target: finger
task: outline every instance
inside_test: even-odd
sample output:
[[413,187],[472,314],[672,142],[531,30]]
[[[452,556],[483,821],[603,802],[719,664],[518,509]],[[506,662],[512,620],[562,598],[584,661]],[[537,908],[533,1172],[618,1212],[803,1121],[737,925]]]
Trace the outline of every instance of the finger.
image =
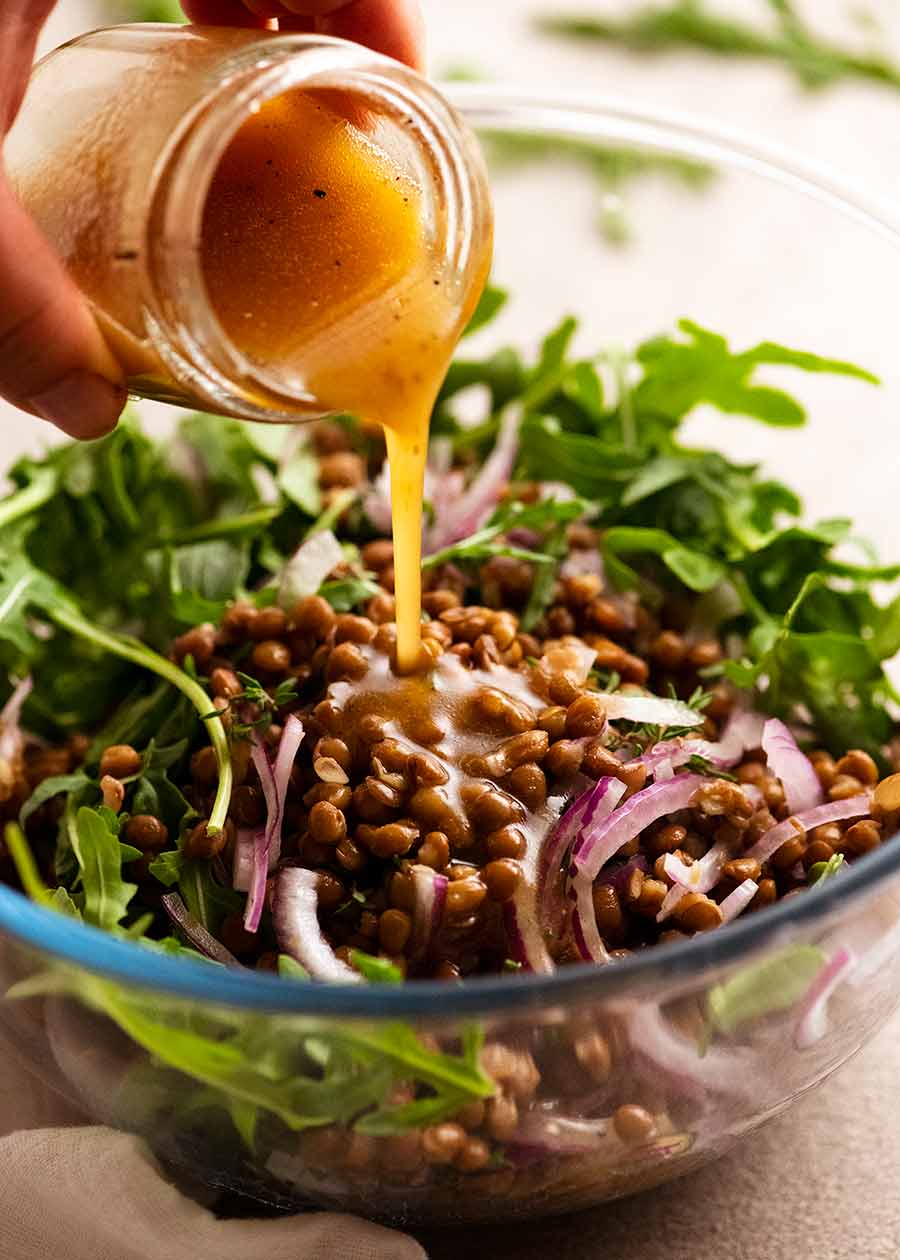
[[0,178],[0,322],[0,395],[49,421],[75,438],[99,437],[113,428],[127,398],[121,372],[105,343],[84,300],[54,252],[13,195],[7,183]]
[[320,32],[356,41],[420,70],[424,70],[425,54],[425,31],[424,20],[418,0],[352,0],[333,13],[317,18],[317,28]]
[[265,25],[266,19],[253,12],[240,0],[182,0],[182,7],[189,20],[197,24],[245,26],[262,29]]

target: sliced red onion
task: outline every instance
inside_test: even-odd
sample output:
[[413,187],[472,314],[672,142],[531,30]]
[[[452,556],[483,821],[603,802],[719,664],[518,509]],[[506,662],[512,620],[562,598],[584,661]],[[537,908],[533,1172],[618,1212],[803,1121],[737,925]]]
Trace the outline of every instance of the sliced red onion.
[[335,536],[330,530],[322,530],[307,538],[288,561],[281,573],[278,592],[278,603],[284,608],[290,608],[300,599],[317,593],[322,584],[332,571],[344,561],[343,549]]
[[32,677],[28,676],[16,685],[0,712],[0,762],[12,762],[22,750],[23,736],[20,728],[21,710],[33,687]]
[[338,958],[323,936],[317,917],[317,876],[315,872],[300,867],[288,867],[280,871],[276,879],[273,901],[273,920],[279,948],[304,967],[314,979],[346,983],[360,983],[363,977]]
[[608,1146],[612,1149],[621,1150],[621,1144],[616,1137],[609,1117],[586,1119],[537,1111],[525,1113],[520,1120],[517,1130],[510,1143],[514,1147],[522,1147],[529,1150],[562,1155],[573,1155],[597,1152]]
[[693,794],[706,780],[698,774],[679,775],[667,782],[652,785],[637,793],[589,832],[586,830],[573,849],[572,860],[572,877],[582,875],[592,882],[608,861],[618,850],[655,821],[687,807]]
[[719,741],[676,739],[657,743],[650,751],[635,759],[636,763],[644,764],[658,779],[658,766],[668,760],[674,769],[686,763],[694,756],[698,756],[720,769],[726,769],[737,763],[746,751],[760,746],[764,719],[756,713],[742,711],[732,715],[727,724]]
[[755,1055],[746,1054],[735,1048],[708,1047],[702,1057],[696,1044],[676,1031],[656,1004],[647,1003],[633,1008],[626,1020],[628,1040],[635,1054],[648,1062],[666,1079],[675,1078],[687,1092],[701,1091],[757,1098],[759,1093],[757,1060]]
[[827,1008],[829,999],[854,968],[856,964],[856,956],[849,947],[839,947],[824,965],[801,1002],[794,1034],[794,1042],[797,1049],[802,1051],[811,1048],[827,1034],[828,1029]]
[[748,852],[746,856],[753,858],[760,862],[767,861],[784,842],[800,831],[806,832],[821,825],[867,814],[871,805],[871,792],[865,792],[853,797],[820,805],[787,818],[768,830]]
[[730,922],[741,914],[752,901],[758,890],[758,884],[752,879],[746,879],[721,902],[719,907],[722,914],[723,924]]
[[734,854],[731,845],[716,841],[704,856],[689,866],[680,861],[673,853],[666,854],[664,861],[665,872],[674,883],[688,891],[706,894],[713,889],[719,881],[724,867]]
[[[577,875],[572,879],[569,895],[574,901],[572,916],[573,939],[580,956],[586,961],[597,963],[609,962],[609,956],[597,926],[595,909],[593,903],[593,882],[586,876]],[[588,798],[578,820],[577,844],[590,835],[590,831],[604,819],[610,816],[624,793],[626,785],[619,780],[608,777],[600,779]]]
[[411,870],[414,892],[413,931],[411,957],[418,960],[427,958],[431,954],[434,942],[442,922],[448,885],[447,877],[422,864],[415,864]]
[[811,809],[822,803],[824,794],[812,764],[799,748],[789,728],[779,719],[773,718],[766,721],[762,736],[762,748],[766,754],[768,767],[782,783],[788,808],[794,814]]
[[663,782],[673,778],[675,773],[671,758],[665,758],[657,764],[654,777],[656,782]]
[[[566,809],[563,798],[555,798],[548,803],[548,807],[554,810],[559,807],[560,812],[557,822],[542,847],[537,867],[539,916],[541,924],[545,927],[557,925],[563,916],[564,906],[559,874],[567,854],[578,835],[586,808],[596,788],[596,783],[591,783],[586,789],[576,795],[572,804]],[[576,782],[586,782],[583,776],[578,776]]]
[[472,534],[484,524],[496,506],[512,474],[518,448],[519,413],[511,408],[506,414],[501,424],[493,450],[473,482],[444,512],[438,515],[428,537],[427,544],[429,553],[436,551]]
[[266,833],[265,829],[260,829],[254,833],[252,848],[252,864],[248,887],[248,895],[245,907],[244,924],[246,931],[257,932],[260,923],[266,896],[268,870]]
[[520,881],[514,896],[503,904],[505,929],[511,957],[527,971],[546,974],[557,970],[549,953],[537,915],[536,892],[532,883],[523,877]]
[[232,886],[236,891],[249,892],[251,886],[255,862],[254,857],[254,845],[256,833],[253,828],[239,828],[236,833],[233,860]]
[[231,952],[220,942],[189,912],[178,892],[170,892],[162,896],[162,905],[169,917],[200,953],[209,958],[226,966],[241,967],[241,965]]
[[259,777],[267,809],[267,818],[264,831],[255,835],[253,849],[253,867],[244,921],[246,930],[253,932],[258,930],[265,898],[266,879],[269,871],[275,867],[280,856],[284,805],[291,771],[298,750],[304,736],[304,728],[298,717],[291,713],[284,722],[274,765],[259,733],[254,731],[251,756]]
[[701,725],[704,720],[702,713],[692,708],[684,702],[663,697],[610,693],[602,696],[607,718],[611,720],[624,720],[664,727],[679,727]]
[[680,902],[689,892],[689,888],[675,883],[669,890],[664,899],[656,916],[657,923],[661,923],[672,914],[674,910]]
[[610,886],[618,892],[623,891],[632,872],[638,870],[645,874],[650,870],[648,859],[642,854],[638,854],[615,869],[607,869],[601,872],[595,882],[595,886]]
[[362,505],[365,513],[374,527],[382,533],[390,534],[392,521],[391,510],[390,472],[388,461],[385,459],[379,472],[372,482],[370,488],[363,498]]

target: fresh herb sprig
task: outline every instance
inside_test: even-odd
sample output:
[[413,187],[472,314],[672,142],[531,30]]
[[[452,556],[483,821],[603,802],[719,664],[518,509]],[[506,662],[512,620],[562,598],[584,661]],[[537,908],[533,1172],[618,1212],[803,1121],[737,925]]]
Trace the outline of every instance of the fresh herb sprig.
[[[900,578],[900,566],[878,564],[868,550],[857,563],[847,557],[847,547],[861,549],[846,518],[804,523],[800,499],[790,487],[765,475],[757,465],[736,463],[717,451],[683,444],[680,427],[698,405],[712,406],[725,415],[742,415],[775,427],[802,427],[808,418],[800,400],[764,380],[767,367],[836,375],[874,386],[878,378],[857,365],[767,341],[734,350],[724,337],[686,319],[676,333],[649,339],[630,355],[602,353],[586,358],[572,353],[577,324],[568,318],[547,336],[533,367],[512,349],[498,349],[482,360],[458,359],[448,376],[435,417],[435,428],[461,452],[471,449],[481,455],[496,432],[501,409],[517,401],[524,413],[515,478],[565,484],[577,493],[599,531],[606,578],[622,589],[637,589],[645,604],[662,603],[667,593],[690,592],[700,630],[734,635],[743,646],[739,658],[706,671],[711,679],[723,673],[741,687],[764,693],[763,708],[792,720],[811,721],[819,737],[836,751],[856,745],[879,757],[893,727],[886,706],[897,696],[882,666],[900,649],[900,596],[882,605],[873,594],[874,584]],[[489,415],[475,427],[455,415],[456,394],[473,385],[486,387]],[[504,545],[503,533],[488,525],[489,537],[481,532],[456,544],[451,559]],[[557,567],[544,533],[534,582],[553,584]]]
[[550,34],[617,45],[638,53],[657,54],[680,50],[697,50],[717,56],[764,59],[785,66],[805,88],[821,88],[846,80],[859,79],[900,91],[900,66],[882,52],[858,52],[840,46],[818,35],[787,0],[769,0],[775,23],[773,31],[712,10],[703,0],[676,0],[666,5],[644,5],[620,19],[597,16],[554,14],[539,18],[539,29]]

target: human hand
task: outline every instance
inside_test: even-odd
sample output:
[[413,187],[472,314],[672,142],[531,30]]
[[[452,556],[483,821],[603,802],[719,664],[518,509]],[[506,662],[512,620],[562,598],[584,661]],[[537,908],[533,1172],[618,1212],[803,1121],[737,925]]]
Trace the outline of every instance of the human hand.
[[[87,304],[65,267],[14,195],[3,170],[0,152],[0,397],[51,422],[73,438],[96,438],[113,429],[127,397],[122,371],[103,339]],[[273,17],[284,30],[314,31],[349,38],[419,67],[423,56],[423,26],[417,0],[184,0],[184,12],[194,22],[264,26]],[[12,125],[24,95],[40,31],[56,0],[0,0],[0,144]]]
[[182,7],[190,20],[197,23],[261,25],[268,19],[277,18],[281,30],[316,32],[352,40],[421,69],[424,61],[424,24],[418,0],[183,0]]
[[61,1254],[69,1260],[191,1260],[201,1257],[230,1260],[427,1260],[420,1246],[407,1236],[344,1214],[324,1213],[272,1220],[221,1220],[166,1181],[147,1148],[138,1139],[99,1125],[85,1125],[78,1112],[44,1087],[21,1066],[12,1047],[0,1036],[3,1067],[0,1101],[0,1260],[41,1260]]

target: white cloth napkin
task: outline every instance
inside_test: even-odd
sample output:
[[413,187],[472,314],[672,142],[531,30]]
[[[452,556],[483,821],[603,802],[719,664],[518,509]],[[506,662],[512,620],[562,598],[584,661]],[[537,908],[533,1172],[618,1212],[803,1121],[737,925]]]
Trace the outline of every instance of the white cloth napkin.
[[427,1260],[421,1246],[404,1235],[344,1214],[326,1213],[273,1220],[221,1221],[166,1181],[144,1143],[133,1137],[104,1127],[84,1125],[82,1116],[19,1066],[14,1056],[0,1048],[0,1260],[45,1260],[56,1255],[71,1260]]

